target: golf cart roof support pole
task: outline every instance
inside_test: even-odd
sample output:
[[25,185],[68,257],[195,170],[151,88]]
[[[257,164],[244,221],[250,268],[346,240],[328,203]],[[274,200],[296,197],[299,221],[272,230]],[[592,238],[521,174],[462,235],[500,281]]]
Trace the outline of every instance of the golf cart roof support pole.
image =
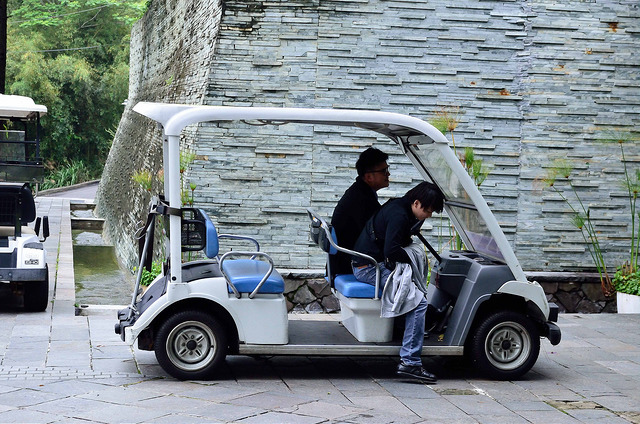
[[[164,164],[163,168],[164,172],[163,177],[163,192],[165,196],[169,196],[170,189],[169,182],[171,177],[170,172],[168,168],[169,160],[169,147],[168,143],[169,143],[167,135],[163,133],[163,164]],[[165,197],[165,200],[168,200],[168,197]]]
[[36,132],[35,136],[36,146],[36,155],[35,159],[39,161],[40,155],[40,136],[41,132],[40,117],[40,113],[36,111]]
[[[159,129],[162,131],[163,137],[163,172],[164,170],[163,179],[163,191],[162,193],[166,202],[167,197],[170,190],[169,187],[170,175],[168,167],[169,159],[168,137],[164,132],[162,125],[158,124]],[[169,255],[171,251],[171,246],[170,239],[166,238],[164,240],[166,254]],[[166,225],[166,217],[160,217],[163,221],[163,225]]]
[[[188,293],[188,287],[182,283],[181,279],[182,275],[181,268],[181,216],[172,214],[169,218],[170,222],[170,283],[167,289],[169,302],[176,301]],[[165,170],[168,169],[169,189],[169,206],[174,209],[181,210],[180,181],[180,169],[179,136],[168,135],[168,163],[165,163]]]

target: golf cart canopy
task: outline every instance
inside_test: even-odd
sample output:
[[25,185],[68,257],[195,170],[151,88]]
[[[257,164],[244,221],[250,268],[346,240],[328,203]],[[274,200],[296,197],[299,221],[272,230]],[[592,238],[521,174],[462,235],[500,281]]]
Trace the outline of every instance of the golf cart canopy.
[[0,95],[0,119],[6,118],[9,119],[30,120],[35,118],[39,114],[40,117],[45,115],[47,112],[47,107],[43,105],[37,105],[30,97],[11,95]]
[[[446,137],[437,129],[421,119],[396,113],[358,110],[251,107],[196,106],[142,102],[133,107],[134,111],[151,119],[162,125],[166,145],[164,151],[165,192],[172,208],[180,208],[179,165],[179,136],[186,126],[203,122],[245,121],[272,124],[300,123],[320,125],[349,126],[370,130],[385,135],[398,145],[425,180],[434,182],[442,191],[445,197],[445,210],[467,248],[507,264],[517,281],[527,280],[508,241],[475,184],[449,146]],[[171,264],[180,263],[180,239],[171,240]],[[180,216],[171,216],[171,235],[180,232]],[[182,277],[174,265],[171,269],[172,281],[180,282]]]

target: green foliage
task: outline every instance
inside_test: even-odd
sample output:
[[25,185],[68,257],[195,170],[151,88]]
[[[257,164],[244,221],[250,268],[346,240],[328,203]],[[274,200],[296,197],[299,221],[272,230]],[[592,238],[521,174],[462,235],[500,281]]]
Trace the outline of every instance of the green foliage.
[[461,159],[466,169],[469,174],[473,179],[477,187],[480,187],[481,185],[486,179],[490,172],[490,170],[486,167],[485,167],[482,159],[476,158],[472,147],[468,146],[464,148],[464,155],[462,159]]
[[65,161],[62,165],[55,169],[48,171],[45,176],[44,181],[39,187],[43,190],[67,186],[87,181],[98,178],[101,173],[101,169],[88,167],[82,160],[74,160],[70,161]]
[[188,168],[195,159],[196,154],[190,151],[180,151],[180,173],[183,174]]
[[627,264],[618,269],[614,276],[613,281],[615,288],[618,292],[634,295],[640,296],[640,270],[636,269],[635,271],[632,271],[630,266]]
[[568,179],[573,171],[573,166],[567,161],[563,159],[555,160],[552,167],[548,168],[546,174],[542,177],[543,184],[549,187],[553,187],[558,179]]
[[[149,286],[153,281],[162,271],[162,263],[160,262],[152,261],[151,271],[149,271],[145,268],[143,268],[142,273],[140,284],[142,286]],[[137,272],[137,267],[133,269]]]
[[180,178],[181,196],[182,206],[193,206],[194,200],[194,192],[196,185],[185,180],[184,173],[194,161],[196,156],[194,152],[188,151],[180,151]]
[[457,127],[460,121],[459,117],[460,109],[458,106],[451,106],[447,107],[442,107],[435,112],[435,116],[428,122],[445,135],[448,131],[451,135],[454,152],[456,151],[455,141],[453,132]]
[[150,171],[146,170],[135,171],[132,176],[132,180],[140,185],[145,190],[150,192],[152,188],[152,176]]
[[[197,187],[196,184],[185,179],[184,174],[196,158],[196,154],[188,150],[186,151],[181,150],[179,160],[180,174],[181,200],[182,206],[193,206],[194,202],[194,192]],[[149,170],[138,170],[133,173],[132,180],[140,185],[144,189],[149,192],[152,190],[153,180],[153,176]],[[156,177],[159,183],[164,183],[164,172],[160,171]]]
[[102,168],[111,144],[112,136],[108,130],[117,126],[122,112],[122,102],[127,98],[129,42],[131,26],[146,10],[145,0],[63,0],[53,1],[31,0],[10,0],[8,6],[7,93],[27,96],[48,107],[49,112],[42,120],[44,132],[40,154],[51,169],[57,170],[82,161],[90,170]]

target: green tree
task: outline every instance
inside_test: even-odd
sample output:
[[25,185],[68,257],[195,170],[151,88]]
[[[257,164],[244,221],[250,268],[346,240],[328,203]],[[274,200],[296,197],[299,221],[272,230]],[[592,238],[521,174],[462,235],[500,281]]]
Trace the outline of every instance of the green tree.
[[7,0],[0,0],[0,94],[5,94],[6,67],[6,59],[7,37]]
[[89,178],[99,176],[112,140],[111,130],[118,124],[122,111],[122,102],[126,99],[128,87],[128,58],[131,25],[145,12],[147,2],[140,0],[8,0],[7,72],[6,93],[29,96],[48,107],[49,113],[43,120],[44,133],[42,155],[52,172],[79,162],[89,168]]

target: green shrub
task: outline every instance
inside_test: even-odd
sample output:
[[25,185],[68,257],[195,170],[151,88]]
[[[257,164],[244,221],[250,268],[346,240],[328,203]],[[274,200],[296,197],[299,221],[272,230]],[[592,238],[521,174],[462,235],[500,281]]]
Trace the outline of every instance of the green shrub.
[[47,172],[45,176],[44,181],[40,186],[41,190],[64,187],[99,178],[101,173],[101,169],[93,169],[89,167],[81,160],[72,160],[62,165]]
[[[140,285],[143,286],[149,286],[153,281],[162,271],[162,263],[154,261],[152,264],[151,271],[148,271],[145,267],[142,271],[142,275]],[[137,272],[137,267],[133,269]]]
[[615,288],[618,292],[634,295],[640,295],[640,270],[631,271],[631,268],[628,264],[619,268],[618,269],[614,276],[613,281]]

